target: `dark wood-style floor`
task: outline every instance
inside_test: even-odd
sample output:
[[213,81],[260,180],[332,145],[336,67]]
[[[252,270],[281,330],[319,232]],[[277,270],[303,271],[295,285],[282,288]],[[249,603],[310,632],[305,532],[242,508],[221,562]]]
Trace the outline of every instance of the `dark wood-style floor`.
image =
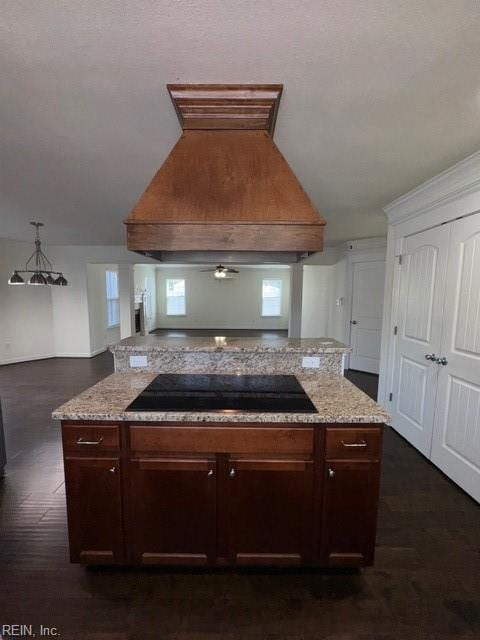
[[[435,640],[480,638],[480,508],[392,430],[386,429],[376,559],[375,566],[360,572],[320,571],[254,571],[203,573],[198,571],[86,569],[68,562],[64,491],[59,426],[49,418],[51,409],[111,372],[112,364],[109,353],[89,360],[57,359],[0,367],[0,393],[3,403],[10,460],[7,477],[0,481],[0,624],[55,625],[64,640],[207,640],[261,640]],[[372,393],[377,379],[350,371],[349,376]]]

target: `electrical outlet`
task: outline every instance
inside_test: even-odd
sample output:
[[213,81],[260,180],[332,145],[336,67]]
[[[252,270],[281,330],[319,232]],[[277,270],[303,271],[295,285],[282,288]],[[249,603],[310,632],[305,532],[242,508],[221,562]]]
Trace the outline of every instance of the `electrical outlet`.
[[130,356],[129,361],[131,369],[132,368],[142,368],[147,367],[147,356]]
[[319,368],[320,366],[320,358],[315,356],[310,356],[308,357],[303,357],[302,360],[302,367],[307,368]]

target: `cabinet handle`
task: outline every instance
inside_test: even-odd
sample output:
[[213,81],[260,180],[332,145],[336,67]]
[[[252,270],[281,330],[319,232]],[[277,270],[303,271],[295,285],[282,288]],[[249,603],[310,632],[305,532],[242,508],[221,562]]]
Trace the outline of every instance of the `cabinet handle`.
[[236,476],[236,472],[234,468],[231,468],[229,474],[231,478],[234,478]]
[[342,440],[341,443],[344,447],[349,448],[366,448],[367,446],[367,442],[363,440],[357,443],[347,443]]
[[116,473],[116,467],[114,466],[110,468],[109,467],[109,472],[112,473]]
[[207,474],[208,477],[212,477],[214,476],[214,472],[213,469],[210,469]]
[[328,474],[330,478],[333,478],[335,475],[335,471],[331,468],[328,469]]
[[103,441],[103,437],[101,437],[97,440],[86,440],[82,437],[78,437],[76,444],[79,445],[100,445]]
[[435,361],[436,359],[436,354],[434,353],[430,353],[432,354],[425,354],[425,359],[431,361]]
[[439,357],[435,359],[436,363],[440,365],[444,365],[444,366],[448,364],[446,357]]

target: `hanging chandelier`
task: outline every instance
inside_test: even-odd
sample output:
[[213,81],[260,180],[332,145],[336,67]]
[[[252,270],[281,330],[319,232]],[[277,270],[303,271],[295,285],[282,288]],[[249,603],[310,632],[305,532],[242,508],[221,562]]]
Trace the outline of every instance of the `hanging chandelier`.
[[40,222],[29,222],[36,228],[35,235],[35,250],[26,263],[25,269],[15,270],[8,281],[9,285],[22,285],[26,284],[25,279],[19,274],[32,274],[28,280],[28,285],[49,285],[66,286],[68,283],[62,273],[53,270],[52,264],[41,250],[41,243],[39,230],[44,224]]

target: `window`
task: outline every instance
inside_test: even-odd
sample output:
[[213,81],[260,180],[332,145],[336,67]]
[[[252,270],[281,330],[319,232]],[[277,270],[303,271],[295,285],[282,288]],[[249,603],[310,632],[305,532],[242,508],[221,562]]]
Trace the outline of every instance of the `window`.
[[107,328],[115,327],[119,325],[119,300],[118,279],[118,275],[117,271],[106,271],[106,289],[107,311]]
[[153,319],[153,278],[149,276],[145,276],[145,311],[147,319]]
[[185,315],[185,279],[166,279],[166,315]]
[[281,316],[282,296],[282,281],[269,279],[262,281],[262,316]]

